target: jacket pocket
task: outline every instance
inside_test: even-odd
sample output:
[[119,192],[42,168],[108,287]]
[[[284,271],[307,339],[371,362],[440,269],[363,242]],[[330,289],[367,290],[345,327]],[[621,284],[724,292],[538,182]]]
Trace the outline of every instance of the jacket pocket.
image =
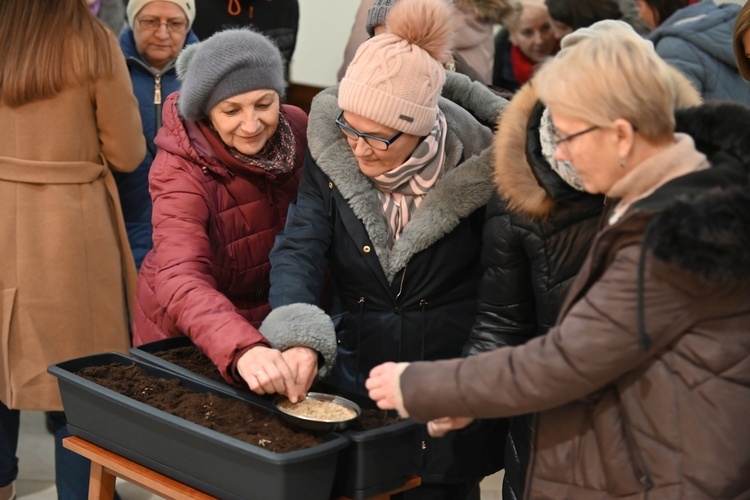
[[10,373],[10,357],[9,353],[11,325],[14,309],[17,288],[2,289],[0,313],[0,390],[2,390],[2,399],[9,408],[12,396]]
[[602,396],[594,408],[593,415],[594,430],[597,438],[602,468],[608,493],[614,496],[622,496],[640,493],[645,489],[638,480],[643,474],[639,473],[637,465],[634,459],[628,437],[627,422],[622,414],[617,393],[613,390],[607,390]]
[[339,350],[343,349],[347,351],[351,351],[356,340],[353,337],[351,329],[344,327],[344,322],[349,313],[350,312],[344,312],[339,314],[338,314],[331,317],[335,332],[337,341],[337,347]]

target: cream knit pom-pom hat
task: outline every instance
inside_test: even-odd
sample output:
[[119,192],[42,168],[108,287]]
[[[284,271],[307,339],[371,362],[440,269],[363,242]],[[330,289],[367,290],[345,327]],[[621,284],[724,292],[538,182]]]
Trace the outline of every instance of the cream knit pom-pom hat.
[[129,0],[127,7],[126,13],[129,25],[134,28],[135,18],[142,8],[146,6],[146,5],[155,1],[166,1],[178,5],[184,12],[188,20],[189,27],[192,26],[195,17],[196,9],[194,0]]
[[426,136],[434,125],[437,113],[437,104],[445,79],[445,72],[442,63],[448,60],[451,47],[451,32],[450,21],[452,6],[445,0],[400,0],[391,9],[386,18],[386,32],[370,39],[361,45],[349,66],[340,84],[338,101],[340,109],[362,116],[382,125],[413,135]]

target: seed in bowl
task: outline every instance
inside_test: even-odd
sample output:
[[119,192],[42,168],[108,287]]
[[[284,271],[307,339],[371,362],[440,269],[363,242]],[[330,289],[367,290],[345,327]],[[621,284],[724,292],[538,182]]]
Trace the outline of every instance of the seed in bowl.
[[292,403],[286,399],[280,402],[278,406],[288,412],[299,417],[322,421],[345,421],[355,418],[357,415],[355,411],[351,409],[334,402],[328,401],[322,401],[308,398],[297,403]]

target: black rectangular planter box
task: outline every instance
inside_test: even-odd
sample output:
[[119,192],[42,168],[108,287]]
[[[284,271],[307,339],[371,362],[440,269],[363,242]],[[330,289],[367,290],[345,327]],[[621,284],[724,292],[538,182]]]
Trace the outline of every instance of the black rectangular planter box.
[[[391,425],[366,431],[346,430],[340,433],[349,439],[350,443],[339,455],[334,488],[336,493],[357,499],[367,498],[402,486],[413,471],[411,464],[417,426],[410,419]],[[181,336],[161,340],[135,347],[130,350],[131,356],[148,363],[198,381],[212,387],[222,388],[242,399],[256,402],[262,405],[272,405],[270,400],[255,394],[248,390],[230,386],[195,373],[165,360],[154,353],[194,345],[188,337]],[[364,407],[375,404],[331,386],[317,383],[314,389],[324,392],[336,394],[352,400]]]
[[[354,430],[347,430],[342,433],[351,440],[351,444],[340,453],[335,480],[334,491],[355,499],[360,500],[403,486],[411,472],[417,426],[410,419],[387,426],[364,431]],[[374,402],[364,397],[326,383],[316,382],[313,389],[317,391],[336,394],[355,402],[363,408],[376,408]]]
[[76,375],[79,370],[89,366],[102,366],[114,363],[125,365],[137,364],[152,376],[169,379],[178,378],[187,389],[197,392],[211,392],[221,397],[234,398],[231,394],[117,353],[106,353],[74,359],[51,366],[47,371],[57,377],[70,432],[158,472],[222,499],[294,500],[301,499],[330,499],[339,452],[348,444],[347,439],[335,433],[323,434],[324,443],[310,448],[284,453],[275,453],[188,421],[134,400]]

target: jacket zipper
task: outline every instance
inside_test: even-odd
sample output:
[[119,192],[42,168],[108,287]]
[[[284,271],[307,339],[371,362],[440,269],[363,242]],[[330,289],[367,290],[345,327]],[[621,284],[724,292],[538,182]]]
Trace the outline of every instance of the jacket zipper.
[[539,413],[534,413],[532,421],[532,431],[533,433],[531,441],[531,450],[529,464],[526,471],[526,477],[522,496],[524,500],[531,500],[531,496],[530,494],[537,452],[538,440]]
[[[399,315],[401,314],[401,310],[399,302],[398,302],[403,290],[404,281],[406,272],[408,265],[408,263],[406,264],[402,272],[402,275],[399,286],[399,290],[396,295],[394,299],[394,314]],[[402,358],[402,348],[401,339],[399,339],[399,343],[398,362],[401,362]]]
[[353,388],[355,392],[359,387],[360,373],[360,364],[361,342],[361,334],[363,323],[364,308],[365,300],[365,296],[360,296],[358,301],[359,311],[359,328],[357,334],[356,362],[355,373],[354,388]]
[[397,302],[402,293],[405,276],[408,265],[408,262],[404,267],[404,268],[402,272],[402,277],[400,281],[399,290],[396,296],[395,295],[395,299]]
[[621,406],[621,412],[624,422],[624,426],[625,436],[632,454],[633,456],[633,465],[638,481],[643,489],[643,499],[647,498],[648,491],[653,488],[654,484],[643,458],[640,448],[637,443],[633,434],[628,415]]
[[155,115],[155,119],[156,131],[157,133],[162,124],[162,106],[163,102],[162,100],[161,81],[162,77],[161,73],[156,73],[154,76],[154,95]]

